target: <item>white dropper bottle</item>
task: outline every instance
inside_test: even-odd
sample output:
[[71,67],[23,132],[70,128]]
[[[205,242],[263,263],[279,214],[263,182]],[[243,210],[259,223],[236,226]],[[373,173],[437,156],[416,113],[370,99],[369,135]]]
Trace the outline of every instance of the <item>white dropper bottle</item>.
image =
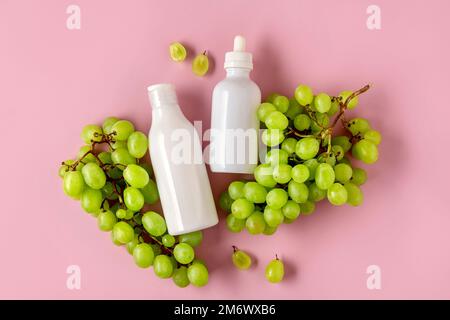
[[234,50],[226,53],[224,67],[226,71],[226,78],[217,84],[213,91],[211,124],[210,167],[213,172],[236,173],[252,174],[257,164],[258,160],[258,140],[259,122],[256,111],[261,102],[261,93],[257,84],[250,79],[250,72],[253,68],[252,54],[245,51],[246,43],[244,37],[238,35],[234,39]]
[[152,123],[149,135],[151,160],[160,196],[161,203],[166,221],[169,234],[174,235],[183,234],[207,228],[218,223],[218,217],[205,165],[203,161],[201,142],[197,131],[190,121],[186,119],[179,106],[174,86],[170,84],[158,84],[148,87],[148,94],[152,109]]

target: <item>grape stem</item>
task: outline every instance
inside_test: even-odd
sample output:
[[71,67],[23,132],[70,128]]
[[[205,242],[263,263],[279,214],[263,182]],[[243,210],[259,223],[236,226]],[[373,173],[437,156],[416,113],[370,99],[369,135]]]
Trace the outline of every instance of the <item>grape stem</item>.
[[338,121],[342,119],[346,110],[347,110],[349,102],[354,98],[369,90],[371,85],[367,85],[354,92],[343,102],[342,99],[335,97],[338,101],[340,106],[340,110],[339,113],[334,120],[333,124],[329,128],[334,128]]

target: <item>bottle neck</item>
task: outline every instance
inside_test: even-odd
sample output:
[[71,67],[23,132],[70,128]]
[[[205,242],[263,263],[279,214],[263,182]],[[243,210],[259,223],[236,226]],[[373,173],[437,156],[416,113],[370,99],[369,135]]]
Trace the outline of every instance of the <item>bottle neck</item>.
[[227,77],[240,78],[249,78],[250,73],[251,69],[243,68],[226,68],[226,71]]

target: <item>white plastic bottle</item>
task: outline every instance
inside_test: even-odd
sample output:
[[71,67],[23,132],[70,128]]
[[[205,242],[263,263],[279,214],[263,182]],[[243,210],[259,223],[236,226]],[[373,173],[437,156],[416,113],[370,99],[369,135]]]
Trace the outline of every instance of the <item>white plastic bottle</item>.
[[156,84],[147,88],[152,109],[152,123],[149,135],[151,160],[154,171],[169,234],[176,235],[192,232],[210,227],[218,223],[218,217],[205,165],[203,161],[201,143],[197,132],[191,122],[187,120],[179,107],[174,87],[170,84]]
[[211,136],[209,159],[210,167],[213,172],[238,173],[243,173],[252,174],[258,162],[258,140],[259,122],[256,111],[261,102],[261,93],[259,87],[249,77],[250,72],[253,68],[251,53],[245,51],[245,39],[241,36],[236,36],[234,40],[234,51],[226,53],[224,67],[227,73],[226,78],[217,84],[213,92],[212,103]]

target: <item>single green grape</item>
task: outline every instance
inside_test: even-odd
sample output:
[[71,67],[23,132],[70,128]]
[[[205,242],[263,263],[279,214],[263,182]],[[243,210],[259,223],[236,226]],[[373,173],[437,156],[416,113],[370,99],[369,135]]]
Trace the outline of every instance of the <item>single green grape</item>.
[[154,260],[154,253],[152,248],[149,244],[145,243],[141,243],[137,245],[136,246],[133,251],[133,255],[134,261],[138,267],[143,268],[147,268],[153,264]]
[[295,152],[300,158],[304,160],[308,160],[314,158],[317,154],[319,150],[320,145],[317,139],[308,137],[309,138],[303,138],[298,141],[296,147],[296,152]]
[[307,166],[303,164],[298,164],[292,168],[291,172],[292,178],[295,182],[302,183],[306,182],[309,178],[310,172]]
[[278,95],[275,97],[274,97],[272,102],[273,104],[277,109],[279,111],[282,113],[286,113],[288,111],[289,105],[289,100],[286,96]]
[[270,226],[271,227],[276,227],[282,223],[284,219],[283,212],[279,209],[274,209],[269,206],[266,206],[264,210],[264,214],[263,214],[266,224]]
[[110,134],[111,132],[112,127],[119,119],[116,117],[107,117],[104,121],[102,125],[103,132],[106,134]]
[[233,201],[228,192],[229,191],[225,191],[221,193],[219,200],[219,205],[224,211],[229,212],[231,211],[231,205]]
[[167,230],[166,223],[163,217],[157,213],[153,211],[148,211],[143,215],[142,220],[143,225],[146,231],[150,234],[157,237],[163,235],[166,231]]
[[327,191],[327,197],[330,203],[336,206],[339,206],[344,204],[347,202],[348,196],[346,188],[341,184],[339,183],[334,183]]
[[315,210],[315,203],[311,201],[307,201],[305,202],[300,204],[301,212],[302,215],[311,215]]
[[236,218],[233,214],[229,214],[226,219],[226,224],[229,231],[236,233],[241,232],[245,227],[246,220],[244,219],[240,219]]
[[141,192],[137,188],[131,187],[126,187],[123,194],[124,200],[124,202],[128,209],[129,209],[136,212],[140,210],[143,207],[144,203],[144,197]]
[[288,195],[286,191],[280,188],[274,188],[267,193],[266,200],[267,204],[273,209],[281,209],[286,203],[288,199]]
[[192,284],[197,287],[201,287],[205,286],[208,282],[209,275],[206,266],[200,263],[196,263],[189,266],[187,272],[188,278],[191,284]]
[[118,219],[125,219],[127,214],[127,210],[126,210],[122,208],[121,208],[117,210],[115,214]]
[[239,219],[244,219],[251,215],[254,210],[254,204],[246,199],[244,198],[240,198],[242,199],[238,199],[233,202],[231,207],[231,211],[234,216]]
[[309,86],[304,85],[300,84],[295,90],[295,98],[300,105],[305,106],[311,104],[314,98],[312,90]]
[[359,134],[364,134],[371,129],[371,128],[370,124],[368,120],[363,118],[354,118],[347,122],[346,127],[351,133],[355,136]]
[[169,257],[166,255],[159,254],[154,258],[153,263],[153,269],[156,276],[163,279],[171,277],[173,272],[173,265]]
[[309,190],[308,200],[313,202],[317,202],[323,200],[326,196],[326,190],[320,189],[315,182],[314,182],[310,184],[308,188]]
[[282,208],[282,212],[285,218],[288,219],[295,220],[300,214],[301,209],[300,208],[299,204],[292,200],[288,200],[284,206]]
[[298,203],[303,203],[307,201],[309,194],[309,190],[307,186],[303,183],[299,183],[292,180],[291,180],[288,185],[288,194],[292,200],[293,200]]
[[273,176],[274,180],[278,183],[283,184],[288,183],[291,179],[291,174],[292,168],[290,165],[286,164],[280,164],[274,167]]
[[114,139],[117,140],[122,141],[126,141],[129,137],[134,131],[135,130],[134,126],[130,121],[126,120],[120,120],[116,122],[115,122],[111,128],[111,132],[115,132]]
[[143,133],[139,131],[135,131],[129,135],[127,142],[127,147],[130,154],[132,156],[139,159],[143,157],[146,153],[148,149],[148,141],[147,136]]
[[92,125],[87,125],[83,127],[81,134],[81,137],[85,144],[91,144],[93,141],[98,142],[102,140],[102,136],[103,132],[101,128],[97,125],[94,125],[90,124]]
[[70,171],[64,174],[63,185],[64,192],[68,195],[72,197],[80,197],[85,187],[85,183],[82,175],[81,172],[77,171]]
[[251,267],[252,263],[251,257],[244,251],[243,250],[239,250],[237,247],[233,246],[232,262],[236,268],[237,268],[241,270],[247,270]]
[[275,166],[279,164],[287,164],[288,162],[289,153],[286,151],[282,149],[271,149],[266,155],[265,161],[273,166]]
[[277,283],[282,281],[283,280],[285,271],[284,270],[284,265],[282,261],[277,257],[277,258],[270,261],[265,270],[265,276],[268,281],[272,283]]
[[267,128],[272,129],[277,129],[282,130],[286,129],[289,123],[288,119],[284,114],[279,111],[272,111],[266,118],[265,125],[266,123]]
[[339,102],[336,100],[331,102],[331,106],[328,112],[327,111],[327,115],[331,117],[332,116],[333,116],[339,111],[340,107]]
[[179,243],[174,247],[173,254],[175,258],[179,263],[184,264],[188,264],[193,261],[195,255],[194,250],[189,244],[185,243]]
[[359,206],[363,201],[363,194],[360,188],[356,185],[350,182],[348,182],[344,184],[344,186],[347,192],[347,203],[353,206]]
[[369,141],[375,144],[375,145],[379,145],[381,143],[382,137],[380,132],[375,130],[369,130],[364,133],[364,139]]
[[281,145],[281,149],[285,151],[290,155],[294,153],[295,153],[295,151],[297,140],[294,138],[288,138],[284,140]]
[[[267,190],[260,184],[256,182],[252,181],[245,183],[243,190],[244,196],[248,201],[255,203],[264,203],[266,198],[267,192]],[[231,205],[230,208],[231,210]]]
[[187,267],[185,266],[180,266],[173,272],[172,277],[173,281],[178,287],[183,288],[187,287],[190,284],[189,279],[187,275]]
[[330,110],[331,106],[331,100],[330,96],[325,93],[319,93],[314,99],[314,105],[316,110],[321,113],[326,113]]
[[363,185],[367,180],[367,174],[365,170],[361,168],[353,168],[352,171],[352,175],[351,180],[349,181],[358,186]]
[[282,143],[285,137],[283,131],[278,129],[267,129],[263,131],[261,138],[263,143],[269,147],[273,147]]
[[200,245],[203,239],[203,235],[202,231],[195,231],[193,232],[192,232],[184,234],[178,236],[178,239],[180,243],[186,243],[193,247],[196,247]]
[[134,231],[132,227],[126,222],[122,221],[118,221],[114,226],[112,230],[114,234],[114,238],[119,242],[123,244],[125,244],[133,240],[134,238]]
[[88,212],[89,213],[94,213],[99,211],[103,200],[103,196],[101,191],[89,188],[85,188],[81,196],[81,205],[84,211]]
[[257,112],[258,119],[263,122],[265,122],[267,117],[273,112],[278,110],[277,109],[272,103],[264,102],[258,107]]
[[266,223],[264,217],[262,213],[258,211],[255,211],[246,219],[245,224],[246,228],[250,234],[254,235],[259,234],[261,234],[264,230],[266,226]]
[[119,164],[124,165],[135,164],[136,162],[136,158],[135,158],[129,154],[128,150],[124,148],[118,148],[112,152],[111,157],[114,164]]
[[198,55],[194,58],[194,59],[192,63],[192,70],[195,75],[200,76],[204,76],[207,72],[209,68],[209,60],[206,54],[206,52],[203,53]]
[[229,197],[230,195],[231,199],[236,200],[240,198],[244,198],[244,189],[245,183],[241,181],[234,181],[229,185],[228,189]]
[[[344,91],[339,94],[340,99],[341,98],[342,103],[346,103],[347,98],[351,97],[349,96],[354,92],[350,91]],[[350,100],[347,106],[350,110],[355,108],[357,105],[359,101],[358,97],[356,96]]]
[[352,147],[352,155],[357,159],[362,161],[367,164],[371,164],[375,163],[378,159],[378,149],[376,145],[370,141],[365,139],[363,139],[358,142]]
[[299,114],[294,118],[294,122],[293,123],[295,128],[300,131],[304,131],[309,129],[311,125],[311,120],[309,116],[305,114]]
[[170,44],[169,49],[169,53],[172,60],[177,62],[181,62],[185,60],[187,56],[187,52],[185,47],[179,42],[174,42]]
[[101,211],[97,217],[98,228],[102,231],[111,231],[116,223],[117,219],[114,213],[109,210],[102,212]]
[[152,204],[156,203],[159,199],[159,194],[156,183],[155,183],[150,177],[148,182],[144,187],[140,189],[140,191],[144,197],[144,202],[148,204]]
[[261,185],[265,187],[272,188],[277,184],[273,177],[273,167],[268,163],[264,164],[261,164],[256,167],[254,171],[254,176],[256,181]]
[[318,188],[323,189],[321,190],[326,190],[334,183],[335,179],[335,173],[332,166],[326,163],[321,163],[317,168],[315,174],[315,182]]
[[351,179],[353,172],[352,168],[350,165],[342,163],[338,164],[334,167],[334,168],[336,179],[337,181],[341,183],[345,183],[349,181]]
[[147,185],[149,181],[149,177],[147,171],[143,168],[136,164],[129,164],[125,169],[123,172],[123,176],[126,182],[133,187],[138,188],[143,188]]

